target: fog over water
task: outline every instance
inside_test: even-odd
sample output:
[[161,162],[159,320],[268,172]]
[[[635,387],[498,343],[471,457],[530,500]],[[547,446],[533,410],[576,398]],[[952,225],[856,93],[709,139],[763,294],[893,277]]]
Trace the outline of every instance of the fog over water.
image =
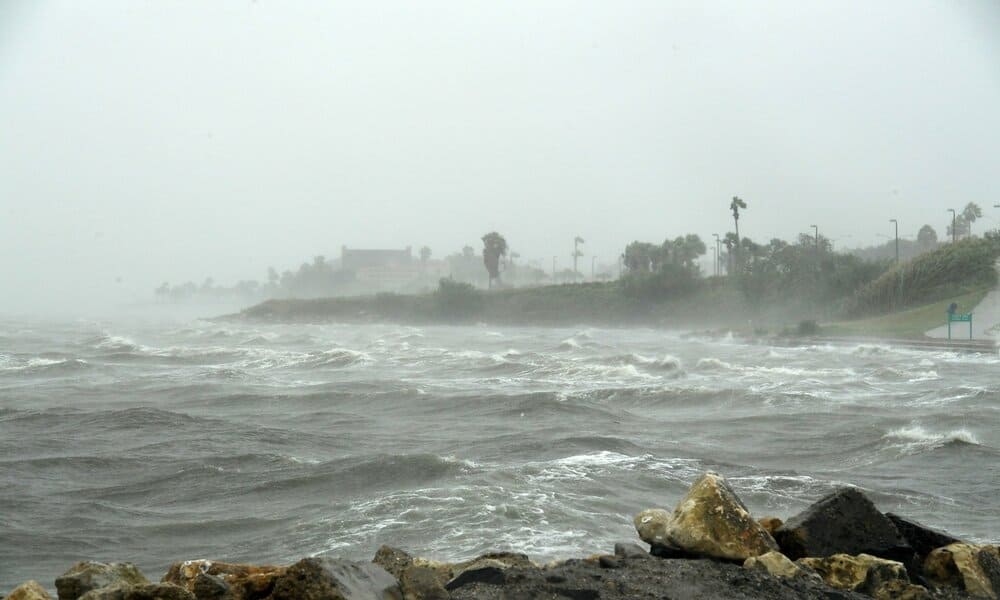
[[96,3],[9,0],[0,4],[0,265],[5,279],[0,311],[22,313],[57,308],[86,313],[118,300],[145,299],[161,281],[263,279],[268,266],[292,268],[315,255],[337,256],[341,247],[431,247],[438,257],[458,250],[491,229],[501,231],[525,260],[568,260],[574,235],[587,239],[586,253],[611,262],[631,240],[729,231],[728,199],[737,193],[750,203],[740,227],[753,239],[791,238],[815,224],[840,246],[869,244],[890,233],[888,218],[899,218],[904,237],[930,222],[943,236],[949,209],[973,200],[988,208],[983,223],[997,224],[992,205],[1000,195],[1000,7],[994,2],[705,2],[427,2],[347,3],[254,1],[142,3],[112,0]]

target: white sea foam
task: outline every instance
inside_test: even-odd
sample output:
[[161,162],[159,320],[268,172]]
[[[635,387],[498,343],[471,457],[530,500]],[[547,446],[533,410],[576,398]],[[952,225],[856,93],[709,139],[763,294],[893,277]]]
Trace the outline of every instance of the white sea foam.
[[975,434],[965,428],[944,432],[932,432],[920,425],[911,425],[890,431],[882,437],[889,439],[894,439],[926,446],[938,447],[953,442],[959,442],[978,445],[980,443]]

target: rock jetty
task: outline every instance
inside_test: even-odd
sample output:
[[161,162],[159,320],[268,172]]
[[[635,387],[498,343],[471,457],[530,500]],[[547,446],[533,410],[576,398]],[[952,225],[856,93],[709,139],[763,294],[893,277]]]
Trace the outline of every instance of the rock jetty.
[[[862,491],[851,487],[838,490],[783,522],[776,517],[754,518],[724,477],[713,472],[701,476],[672,511],[658,506],[641,512],[634,519],[637,535],[649,548],[629,540],[617,544],[610,553],[540,564],[519,553],[497,552],[456,563],[427,560],[388,546],[380,547],[371,562],[322,557],[309,557],[289,565],[252,565],[193,559],[173,564],[158,582],[151,581],[131,563],[79,562],[54,581],[58,600],[566,600],[628,599],[671,600],[717,599],[914,600],[982,598],[1000,600],[1000,547],[987,544],[972,544],[899,515],[882,513]],[[54,600],[39,582],[27,581],[9,593],[3,600]]]

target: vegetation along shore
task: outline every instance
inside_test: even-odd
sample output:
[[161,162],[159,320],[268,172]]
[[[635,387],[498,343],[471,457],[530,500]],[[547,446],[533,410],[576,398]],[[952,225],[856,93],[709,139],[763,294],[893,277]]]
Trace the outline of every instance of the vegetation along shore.
[[649,255],[652,249],[630,246],[632,266],[619,280],[531,287],[482,290],[446,277],[432,293],[298,299],[272,299],[223,318],[273,322],[390,321],[409,323],[465,323],[568,325],[584,323],[607,325],[641,325],[686,328],[725,327],[750,335],[776,335],[873,336],[895,338],[921,338],[925,331],[943,323],[946,307],[954,302],[963,310],[971,310],[997,283],[996,259],[1000,256],[1000,237],[989,235],[946,244],[897,264],[870,263],[853,256],[816,251],[815,240],[805,237],[793,246],[777,240],[746,257],[747,265],[735,275],[698,278],[696,266],[680,256],[675,262],[660,257],[658,265]]

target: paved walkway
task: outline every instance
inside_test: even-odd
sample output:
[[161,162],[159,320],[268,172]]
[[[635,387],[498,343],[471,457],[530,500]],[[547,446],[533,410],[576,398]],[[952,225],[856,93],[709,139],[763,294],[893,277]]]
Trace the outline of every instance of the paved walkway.
[[[972,339],[981,340],[996,339],[1000,338],[1000,287],[988,293],[980,303],[972,309],[973,317],[973,331]],[[952,340],[969,340],[969,324],[962,322],[954,322],[951,324],[952,330]],[[947,338],[948,334],[947,324],[928,331],[925,335],[934,338]],[[964,313],[969,312],[968,307],[959,306],[958,313]],[[945,314],[943,310],[940,318],[945,319]],[[1000,260],[996,266],[1000,271]]]

